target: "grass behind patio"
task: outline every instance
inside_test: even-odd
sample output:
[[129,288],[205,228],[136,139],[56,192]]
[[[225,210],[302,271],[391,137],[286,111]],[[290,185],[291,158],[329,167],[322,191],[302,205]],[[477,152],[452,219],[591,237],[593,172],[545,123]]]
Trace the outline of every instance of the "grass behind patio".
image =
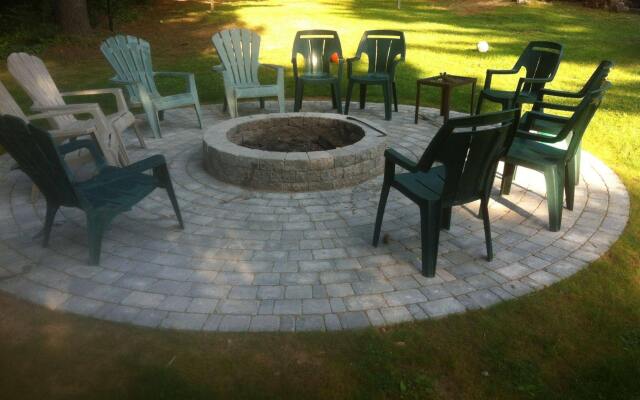
[[[205,103],[222,101],[222,81],[209,70],[216,61],[209,36],[221,27],[238,25],[257,30],[262,34],[262,61],[287,66],[287,96],[292,97],[290,50],[295,30],[328,27],[339,31],[346,57],[352,56],[363,30],[380,28],[405,30],[408,45],[407,62],[399,68],[399,93],[402,103],[413,104],[416,78],[446,72],[483,78],[486,68],[509,68],[528,40],[556,40],[565,44],[565,56],[552,88],[577,89],[601,59],[613,59],[617,65],[610,78],[614,85],[585,137],[585,149],[600,157],[621,176],[631,195],[632,217],[623,237],[606,255],[582,272],[543,291],[484,310],[435,321],[427,321],[378,330],[324,334],[203,334],[146,330],[50,312],[0,293],[0,392],[14,398],[43,398],[45,393],[54,393],[53,398],[364,398],[463,398],[627,399],[640,398],[640,233],[639,223],[640,168],[640,16],[602,12],[567,4],[535,4],[527,7],[495,2],[496,7],[482,7],[464,2],[404,1],[400,12],[390,0],[359,0],[303,2],[266,0],[224,2],[209,14],[207,3],[165,1],[140,13],[143,17],[117,30],[147,38],[151,42],[156,70],[195,71],[201,100]],[[64,90],[109,86],[107,79],[113,74],[97,49],[106,32],[79,41],[60,41],[42,55],[58,84]],[[26,107],[28,103],[1,65],[0,78]],[[468,91],[455,93],[453,104],[458,111],[468,108]],[[475,42],[486,39],[493,48],[484,56],[475,51]],[[170,81],[161,87],[172,92],[179,89],[179,84]],[[326,96],[327,89],[306,92],[310,96]],[[437,98],[435,90],[426,99],[434,105]],[[514,81],[495,81],[508,88]]]

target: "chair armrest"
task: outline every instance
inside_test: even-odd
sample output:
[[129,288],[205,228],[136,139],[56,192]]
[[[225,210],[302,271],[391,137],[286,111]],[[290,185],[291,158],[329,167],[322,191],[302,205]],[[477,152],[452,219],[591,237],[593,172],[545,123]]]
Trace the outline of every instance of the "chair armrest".
[[514,69],[504,70],[487,69],[486,74],[484,85],[484,89],[490,89],[493,74],[494,75],[500,75],[515,74],[519,72],[520,68],[512,68]]
[[121,88],[106,88],[104,89],[94,89],[84,90],[78,91],[66,92],[61,93],[62,96],[80,96],[95,95],[110,94],[114,96],[116,100],[117,109],[118,113],[123,113],[129,111]]
[[516,132],[516,136],[520,138],[532,140],[540,142],[551,143],[556,143],[564,139],[565,134],[561,139],[559,136],[546,134],[534,133],[529,131],[518,129]]
[[357,56],[349,58],[346,59],[347,65],[347,77],[350,78],[352,74],[353,67],[353,63],[360,60],[361,58],[361,56]]
[[266,68],[274,70],[284,70],[284,67],[279,65],[271,64],[260,64],[258,65],[263,66]]
[[164,155],[157,154],[131,164],[121,168],[131,172],[137,172],[142,173],[149,170],[156,168],[163,165],[166,165],[166,161]]
[[536,108],[536,110],[547,109],[551,109],[565,111],[575,112],[578,108],[578,106],[566,105],[553,103],[543,102],[535,102],[534,104]]
[[584,93],[581,93],[581,91],[575,92],[561,91],[559,90],[549,89],[544,88],[540,90],[540,95],[545,95],[557,97],[574,98],[580,98],[584,97]]
[[223,64],[218,64],[220,65],[214,65],[212,68],[213,71],[217,72],[222,73],[226,70]]
[[537,111],[529,111],[526,118],[531,121],[542,120],[563,124],[567,123],[571,118],[557,115],[549,114]]
[[103,154],[99,150],[96,144],[93,140],[85,139],[80,140],[74,140],[58,146],[59,153],[63,156],[69,153],[83,148],[88,150],[92,156],[96,165],[99,170],[106,166],[107,164]]
[[395,150],[393,149],[387,149],[384,153],[385,159],[390,161],[394,164],[398,165],[407,170],[413,172],[417,171],[417,163],[404,156]]

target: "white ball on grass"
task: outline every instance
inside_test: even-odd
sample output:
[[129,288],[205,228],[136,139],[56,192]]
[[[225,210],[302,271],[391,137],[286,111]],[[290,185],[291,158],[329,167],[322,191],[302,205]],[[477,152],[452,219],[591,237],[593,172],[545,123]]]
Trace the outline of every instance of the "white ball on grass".
[[485,41],[479,41],[477,44],[477,48],[479,52],[484,53],[486,53],[489,49],[489,44]]

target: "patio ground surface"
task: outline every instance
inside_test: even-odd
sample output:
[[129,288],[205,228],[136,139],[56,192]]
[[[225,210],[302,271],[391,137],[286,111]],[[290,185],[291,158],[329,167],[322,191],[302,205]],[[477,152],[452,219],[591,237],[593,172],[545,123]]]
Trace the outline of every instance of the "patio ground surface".
[[[13,163],[6,155],[0,158],[0,290],[53,309],[114,321],[159,328],[225,331],[289,331],[350,329],[431,318],[482,308],[540,289],[573,274],[602,255],[619,236],[629,217],[629,194],[616,175],[596,158],[584,152],[581,179],[573,212],[565,209],[561,232],[548,232],[543,175],[520,168],[511,196],[497,197],[498,177],[490,210],[494,240],[495,261],[486,262],[481,219],[476,218],[477,204],[455,208],[450,232],[442,231],[436,278],[427,279],[420,274],[419,209],[392,190],[382,228],[385,239],[376,249],[370,243],[381,182],[381,176],[351,188],[325,192],[282,193],[250,191],[216,181],[204,171],[201,161],[202,131],[197,128],[192,110],[168,111],[161,139],[148,139],[149,150],[139,150],[130,133],[127,137],[132,160],[157,152],[166,155],[187,228],[179,230],[165,191],[156,191],[131,212],[118,217],[104,239],[101,266],[86,266],[87,253],[83,213],[66,208],[58,217],[49,249],[43,249],[33,237],[42,227],[44,202],[32,202],[30,181],[20,171],[8,171]],[[401,106],[391,122],[383,121],[381,104],[371,104],[362,112],[354,105],[352,114],[367,119],[388,132],[390,146],[413,158],[420,156],[441,123],[436,110],[424,108],[421,123],[413,125],[413,107]],[[205,107],[205,128],[226,118],[217,104]],[[305,102],[303,111],[331,112],[328,102]],[[239,108],[242,115],[258,112],[257,104],[245,103]],[[267,111],[274,111],[275,104],[267,103]]]

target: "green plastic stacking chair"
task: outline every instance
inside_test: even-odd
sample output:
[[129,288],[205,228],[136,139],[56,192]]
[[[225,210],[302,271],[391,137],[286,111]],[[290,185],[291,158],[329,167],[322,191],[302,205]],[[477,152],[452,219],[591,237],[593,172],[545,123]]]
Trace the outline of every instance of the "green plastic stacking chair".
[[[560,63],[563,53],[563,46],[559,43],[543,41],[534,41],[529,43],[511,70],[487,70],[484,86],[479,95],[476,112],[480,114],[482,105],[484,99],[501,104],[503,109],[513,108],[518,104],[533,103],[538,99],[539,93],[544,87],[546,83],[551,82],[554,78]],[[523,67],[526,72],[525,77],[520,77],[515,91],[496,90],[491,88],[493,75],[511,75],[518,74]]]
[[[56,213],[60,207],[73,207],[82,209],[86,214],[89,244],[90,264],[95,265],[99,263],[103,233],[115,216],[130,209],[155,189],[160,188],[166,189],[178,219],[179,225],[183,228],[182,219],[165,160],[162,155],[155,155],[122,168],[107,165],[105,159],[93,140],[85,139],[78,139],[56,147],[50,134],[14,116],[4,114],[0,119],[0,145],[15,159],[20,169],[28,175],[46,199],[47,208],[43,233],[43,247],[47,246]],[[94,158],[97,171],[95,175],[89,179],[81,182],[75,181],[72,173],[64,160],[64,155],[80,149],[87,149]],[[143,173],[152,169],[152,175]]]
[[[533,111],[545,111],[542,107],[545,96],[550,97],[566,99],[583,99],[588,93],[601,88],[614,65],[613,61],[604,60],[599,64],[585,84],[578,92],[572,92],[549,89],[542,89],[539,93],[538,101],[533,106]],[[552,121],[536,120],[534,126],[526,126],[525,130],[535,129],[535,130],[549,134],[556,135],[562,130],[564,124]],[[581,147],[580,145],[574,158],[574,162],[576,171],[575,180],[576,185],[579,183],[580,177]],[[576,111],[576,106],[565,106],[554,103],[554,108],[566,111]],[[528,124],[526,120],[522,122]]]
[[[347,59],[348,86],[345,107],[345,114],[348,114],[352,92],[354,84],[360,84],[360,109],[364,109],[366,101],[367,85],[381,85],[383,90],[385,113],[385,120],[391,120],[391,96],[393,96],[394,108],[397,113],[398,109],[397,93],[395,79],[397,64],[405,61],[406,50],[404,32],[389,30],[371,30],[364,33],[359,44],[355,57]],[[353,63],[360,60],[363,53],[368,57],[368,72],[360,75],[353,74]]]
[[[230,116],[234,118],[238,116],[238,100],[244,98],[259,98],[260,107],[264,109],[264,97],[277,97],[279,106],[279,112],[285,113],[284,68],[276,65],[259,63],[260,37],[257,33],[249,30],[236,28],[218,32],[212,36],[212,41],[221,63],[213,67],[214,71],[221,74],[224,82],[225,94],[224,110],[228,107]],[[276,84],[262,84],[259,79],[259,70],[261,66],[276,72]]]
[[[118,84],[125,85],[129,96],[129,102],[131,106],[141,106],[144,110],[151,128],[155,137],[161,137],[160,121],[164,119],[164,110],[190,106],[194,107],[200,128],[202,128],[201,110],[195,80],[194,74],[182,72],[153,71],[150,46],[147,41],[131,36],[118,35],[107,39],[101,44],[101,51],[116,72],[111,81]],[[186,84],[185,92],[172,95],[162,96],[156,86],[156,78],[179,78],[184,80]]]
[[[516,165],[532,169],[543,173],[545,178],[550,231],[558,231],[561,227],[563,204],[563,192],[566,193],[566,205],[569,210],[573,210],[575,189],[576,169],[574,164],[575,156],[583,136],[591,120],[601,103],[604,95],[612,84],[605,82],[600,89],[588,93],[582,100],[571,117],[566,117],[535,111],[530,111],[523,116],[523,129],[519,129],[511,147],[505,159],[501,190],[501,194],[508,195],[510,191]],[[551,122],[562,125],[562,129],[556,134],[544,132],[542,127],[537,121]],[[548,103],[538,104],[545,109],[555,109],[566,110],[567,106]]]
[[[479,200],[484,226],[487,255],[490,261],[493,256],[488,205],[490,193],[499,159],[504,156],[512,141],[518,124],[520,110],[515,109],[469,117],[449,119],[436,135],[418,162],[414,162],[392,149],[385,150],[385,171],[373,236],[373,245],[377,246],[379,239],[384,212],[390,188],[393,187],[418,205],[420,210],[422,253],[422,274],[428,277],[435,276],[440,228],[450,228],[452,206],[460,205]],[[396,166],[400,166],[409,172],[396,174]]]
[[[304,86],[308,84],[328,84],[331,89],[333,107],[338,113],[342,113],[342,108],[340,92],[340,84],[342,77],[343,64],[344,62],[340,40],[337,32],[329,30],[307,30],[297,32],[294,41],[291,61],[293,65],[293,72],[295,83],[295,98],[294,111],[299,111],[302,105]],[[304,60],[303,68],[299,70],[297,59],[298,55],[302,56]],[[331,63],[337,63],[337,71],[334,76],[331,72]]]

